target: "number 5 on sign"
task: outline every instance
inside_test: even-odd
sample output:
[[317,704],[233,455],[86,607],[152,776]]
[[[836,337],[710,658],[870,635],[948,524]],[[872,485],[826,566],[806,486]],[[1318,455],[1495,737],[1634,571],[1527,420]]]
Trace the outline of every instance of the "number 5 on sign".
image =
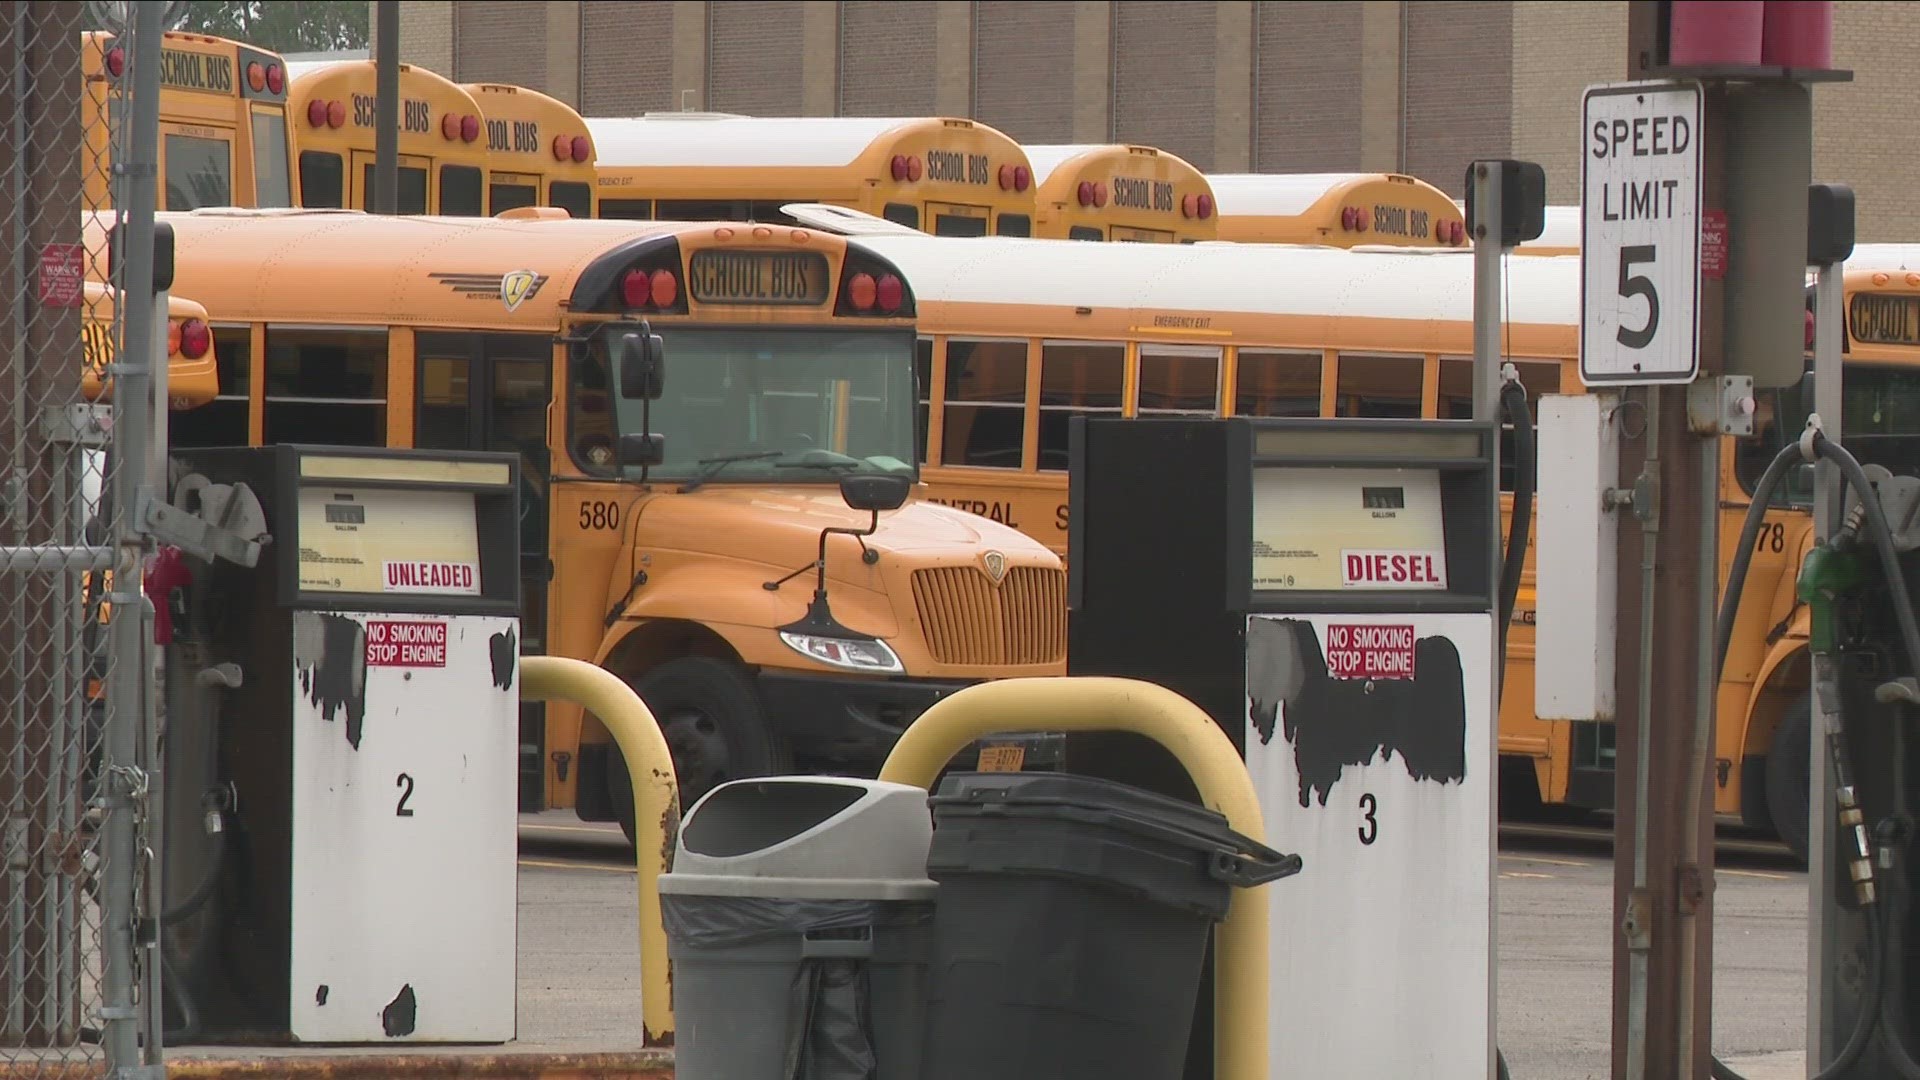
[[1580,361],[1582,382],[1588,385],[1638,385],[1691,382],[1698,373],[1698,299],[1700,275],[1702,96],[1697,82],[1637,82],[1590,87],[1584,96],[1581,134],[1582,270]]

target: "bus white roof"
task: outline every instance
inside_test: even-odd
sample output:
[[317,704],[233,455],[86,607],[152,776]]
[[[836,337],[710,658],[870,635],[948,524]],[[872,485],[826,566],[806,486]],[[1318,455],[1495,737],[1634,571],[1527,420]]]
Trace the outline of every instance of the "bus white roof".
[[1093,151],[1105,151],[1124,148],[1116,144],[1021,144],[1031,166],[1034,188],[1041,186],[1054,169],[1070,158]]
[[886,133],[906,125],[941,121],[938,117],[896,118],[874,117],[753,117],[722,114],[666,112],[634,117],[586,117],[600,167],[777,166],[804,167],[834,167],[848,165]]
[[[1408,250],[1354,251],[1318,246],[1207,242],[1189,245],[1113,244],[1003,237],[965,238],[864,234],[856,241],[897,265],[919,301],[1032,305],[1469,322],[1473,315],[1473,261],[1470,249],[1413,252]],[[1508,319],[1516,324],[1578,325],[1580,296],[1579,259],[1573,255],[1514,260],[1508,268]]]
[[1222,215],[1292,217],[1304,213],[1336,185],[1373,174],[1350,173],[1236,174],[1209,174],[1205,176],[1213,191],[1217,212]]

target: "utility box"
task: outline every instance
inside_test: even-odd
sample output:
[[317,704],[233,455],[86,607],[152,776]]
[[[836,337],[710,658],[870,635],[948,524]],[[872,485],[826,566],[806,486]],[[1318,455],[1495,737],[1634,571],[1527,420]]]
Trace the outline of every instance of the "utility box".
[[1617,615],[1617,511],[1607,508],[1607,493],[1618,486],[1619,445],[1611,415],[1617,399],[1609,394],[1547,395],[1539,397],[1537,439],[1539,475],[1552,481],[1541,485],[1536,497],[1535,715],[1547,720],[1612,721],[1615,714],[1615,641]]
[[172,709],[167,750],[170,786],[215,793],[206,818],[169,814],[168,840],[203,857],[170,859],[164,941],[172,996],[192,1005],[186,1029],[169,1042],[504,1042],[515,1035],[519,602],[518,458],[511,455],[281,445],[176,451],[177,490],[199,491],[202,507],[237,505],[234,494],[252,494],[271,537],[257,568],[193,562],[193,583],[181,592],[170,654],[170,684],[208,684],[200,673],[228,671],[198,709]]

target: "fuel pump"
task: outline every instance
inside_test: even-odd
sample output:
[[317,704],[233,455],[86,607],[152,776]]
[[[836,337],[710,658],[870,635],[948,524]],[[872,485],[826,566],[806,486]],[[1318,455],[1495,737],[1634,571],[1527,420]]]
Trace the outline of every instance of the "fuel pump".
[[[1812,721],[1832,774],[1833,811],[1829,871],[1816,887],[1816,899],[1834,913],[1835,943],[1825,970],[1810,972],[1822,1041],[1813,1049],[1818,1080],[1896,1076],[1920,1079],[1913,1031],[1920,989],[1908,952],[1920,933],[1913,901],[1920,874],[1912,855],[1916,769],[1920,769],[1920,629],[1915,616],[1913,584],[1920,581],[1920,505],[1920,438],[1872,437],[1851,440],[1861,457],[1824,435],[1815,414],[1800,439],[1781,450],[1758,483],[1716,628],[1716,674],[1726,655],[1748,559],[1762,515],[1780,478],[1800,462],[1830,462],[1837,467],[1842,494],[1827,538],[1808,550],[1796,581],[1797,599],[1808,605]],[[1716,1077],[1737,1075],[1715,1062]]]

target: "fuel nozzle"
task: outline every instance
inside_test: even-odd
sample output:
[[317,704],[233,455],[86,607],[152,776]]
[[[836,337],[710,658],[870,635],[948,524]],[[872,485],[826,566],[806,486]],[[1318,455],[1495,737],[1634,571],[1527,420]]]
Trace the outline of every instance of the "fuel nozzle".
[[[1839,692],[1830,655],[1822,653],[1815,656],[1815,679],[1812,697],[1815,718],[1820,724],[1835,782],[1834,791],[1838,824],[1854,841],[1846,859],[1849,875],[1858,905],[1865,907],[1876,901],[1876,889],[1873,877],[1873,852],[1846,751],[1839,709]],[[1882,847],[1883,867],[1887,855]]]

